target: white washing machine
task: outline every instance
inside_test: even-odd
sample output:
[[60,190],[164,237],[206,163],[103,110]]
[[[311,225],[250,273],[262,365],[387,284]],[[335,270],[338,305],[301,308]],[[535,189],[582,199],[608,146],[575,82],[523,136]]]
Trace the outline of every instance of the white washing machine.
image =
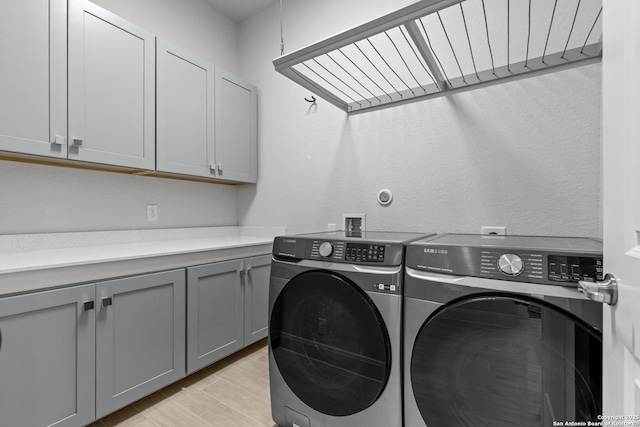
[[[554,425],[587,425],[586,421],[597,421],[601,412],[602,390],[602,305],[588,299],[577,290],[577,282],[602,280],[602,247],[600,241],[584,238],[513,236],[488,236],[449,234],[414,242],[407,247],[404,304],[404,410],[406,427],[546,427]],[[580,422],[584,424],[564,424],[568,422]]]
[[414,233],[368,232],[360,233],[334,232],[277,237],[274,242],[269,301],[269,364],[272,415],[274,421],[283,427],[402,427],[402,384],[401,367],[403,262],[405,243],[428,236]]

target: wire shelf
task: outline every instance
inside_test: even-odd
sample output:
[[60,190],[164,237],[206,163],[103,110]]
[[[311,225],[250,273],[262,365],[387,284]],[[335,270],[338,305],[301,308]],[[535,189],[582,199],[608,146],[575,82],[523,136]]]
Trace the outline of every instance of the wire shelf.
[[602,55],[602,0],[421,0],[409,6],[274,60],[276,70],[348,113],[362,112],[429,98],[453,91],[460,91],[481,84],[563,66],[574,66],[600,60]]

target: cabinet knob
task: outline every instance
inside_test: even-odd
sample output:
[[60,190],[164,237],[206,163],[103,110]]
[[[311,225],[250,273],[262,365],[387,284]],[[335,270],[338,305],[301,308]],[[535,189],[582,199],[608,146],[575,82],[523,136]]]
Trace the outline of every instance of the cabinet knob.
[[102,303],[101,304],[103,308],[105,308],[112,305],[112,299],[113,298],[110,297],[102,299]]
[[82,139],[74,138],[72,140],[72,144],[71,144],[73,147],[78,148],[82,147],[83,143],[83,141]]
[[83,303],[83,309],[84,311],[88,311],[94,309],[94,301],[88,301]]
[[220,162],[219,164],[218,162],[217,167],[218,172],[222,172],[223,168],[223,166]]

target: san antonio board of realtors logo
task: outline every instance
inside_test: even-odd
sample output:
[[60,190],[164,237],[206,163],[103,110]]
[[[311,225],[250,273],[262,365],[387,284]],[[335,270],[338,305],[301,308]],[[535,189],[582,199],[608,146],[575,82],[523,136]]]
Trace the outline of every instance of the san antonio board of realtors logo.
[[429,254],[438,254],[447,255],[449,250],[445,249],[427,248],[424,248],[424,253]]

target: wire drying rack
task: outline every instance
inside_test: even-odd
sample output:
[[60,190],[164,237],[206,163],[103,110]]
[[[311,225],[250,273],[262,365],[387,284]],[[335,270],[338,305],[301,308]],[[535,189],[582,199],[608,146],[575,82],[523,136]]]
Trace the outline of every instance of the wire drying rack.
[[331,103],[349,113],[363,112],[428,98],[534,72],[541,72],[553,68],[579,65],[601,60],[602,53],[602,0],[421,0],[406,7],[281,57],[273,61],[276,70]]

